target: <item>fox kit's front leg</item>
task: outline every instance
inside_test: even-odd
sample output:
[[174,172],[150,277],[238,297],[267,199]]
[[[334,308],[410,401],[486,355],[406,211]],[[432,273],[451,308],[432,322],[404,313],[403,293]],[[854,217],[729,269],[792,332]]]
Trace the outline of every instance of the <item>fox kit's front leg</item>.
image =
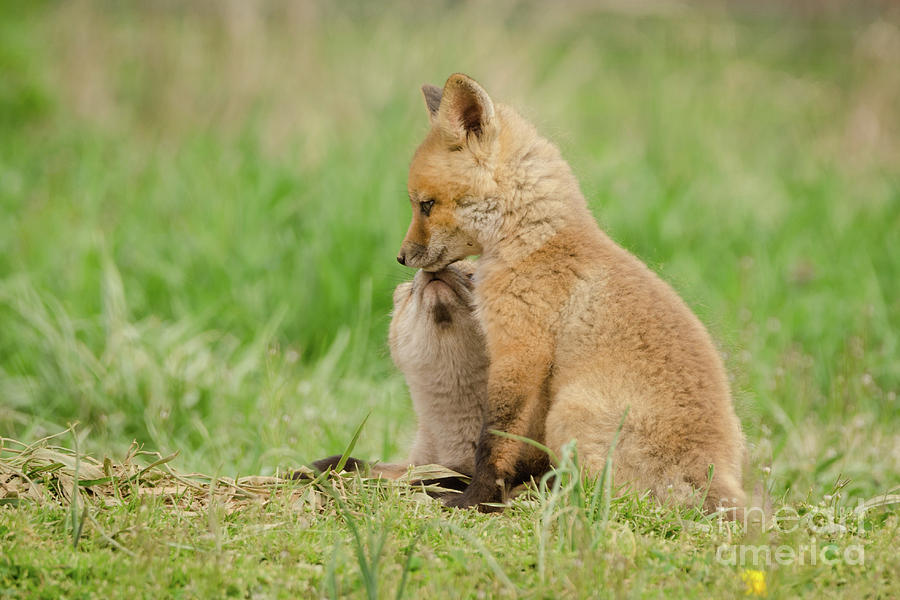
[[518,466],[523,455],[524,443],[492,432],[497,431],[524,437],[532,437],[541,432],[545,412],[543,388],[549,374],[551,353],[544,337],[532,328],[510,323],[499,331],[492,346],[488,385],[488,395],[483,428],[476,450],[475,469],[471,482],[463,494],[448,499],[447,506],[466,507],[501,501],[504,487],[516,478]]

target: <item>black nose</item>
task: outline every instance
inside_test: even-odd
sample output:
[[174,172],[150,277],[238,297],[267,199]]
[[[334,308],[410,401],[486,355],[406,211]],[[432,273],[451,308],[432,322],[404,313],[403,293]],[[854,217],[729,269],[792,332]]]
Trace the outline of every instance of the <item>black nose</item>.
[[406,262],[405,261],[405,257],[402,255],[398,255],[397,258],[398,263],[405,266]]

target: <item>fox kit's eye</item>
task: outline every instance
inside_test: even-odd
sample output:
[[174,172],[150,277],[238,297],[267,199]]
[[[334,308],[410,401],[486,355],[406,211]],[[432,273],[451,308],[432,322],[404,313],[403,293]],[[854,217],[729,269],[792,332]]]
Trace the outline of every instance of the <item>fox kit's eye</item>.
[[429,216],[435,201],[432,198],[431,200],[420,202],[420,208],[424,216]]

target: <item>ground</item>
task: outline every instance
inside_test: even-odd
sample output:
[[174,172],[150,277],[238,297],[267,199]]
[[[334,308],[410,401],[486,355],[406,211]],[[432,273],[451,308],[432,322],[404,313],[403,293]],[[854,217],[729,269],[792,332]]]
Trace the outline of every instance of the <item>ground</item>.
[[[655,3],[566,4],[551,11],[520,2],[379,10],[365,3],[0,3],[0,424],[0,545],[0,597],[270,597],[403,595],[407,597],[784,596],[900,596],[897,501],[900,489],[900,251],[900,16],[865,5],[837,8]],[[345,451],[363,419],[354,456],[399,459],[410,441],[414,419],[404,383],[389,361],[385,339],[392,288],[413,274],[393,261],[409,219],[405,182],[409,158],[428,125],[419,85],[441,82],[455,70],[475,76],[495,98],[515,105],[562,148],[601,226],[675,286],[712,332],[725,356],[750,450],[746,488],[784,518],[775,529],[747,531],[573,477],[563,488],[531,491],[498,516],[446,510],[413,488],[347,479],[266,485],[238,502],[226,483],[245,476],[273,477],[313,459]],[[19,460],[46,446],[72,458],[76,444],[85,464],[143,465],[179,454],[135,478],[84,486],[72,511],[73,465]],[[151,474],[207,473],[171,494]],[[22,473],[51,486],[35,497],[13,498]],[[133,440],[158,455],[128,454]]]

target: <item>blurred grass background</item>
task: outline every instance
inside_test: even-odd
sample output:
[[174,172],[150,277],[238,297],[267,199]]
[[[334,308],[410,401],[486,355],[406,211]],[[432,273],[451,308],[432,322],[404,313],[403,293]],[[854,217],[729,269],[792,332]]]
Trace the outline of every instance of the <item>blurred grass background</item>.
[[234,0],[229,2],[0,2],[0,435],[30,440],[80,420],[88,450],[123,455],[132,438],[164,452],[180,449],[185,468],[264,474],[342,450],[365,413],[373,411],[357,450],[367,458],[398,458],[409,439],[414,420],[403,381],[390,364],[385,339],[392,288],[411,274],[393,260],[409,219],[405,188],[407,162],[428,126],[418,86],[461,70],[477,78],[496,99],[515,105],[563,148],[601,225],[675,286],[710,327],[726,355],[755,467],[775,464],[776,491],[829,490],[839,475],[852,478],[851,491],[872,495],[900,482],[900,347],[900,13],[890,5],[817,3],[756,4],[604,3],[381,4]]

